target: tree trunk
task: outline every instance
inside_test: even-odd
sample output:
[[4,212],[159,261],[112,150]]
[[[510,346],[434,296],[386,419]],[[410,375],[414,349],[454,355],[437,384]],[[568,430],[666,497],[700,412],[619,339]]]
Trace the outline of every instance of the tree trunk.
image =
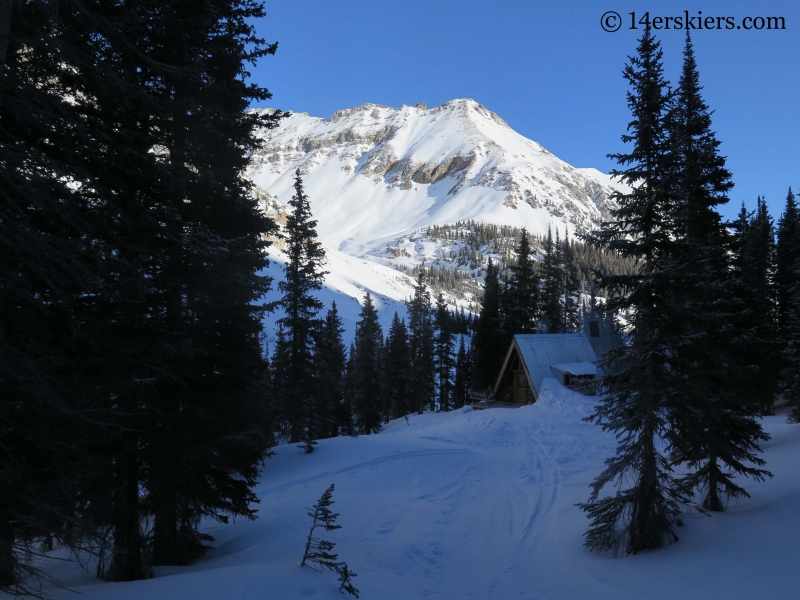
[[153,566],[176,565],[182,565],[180,558],[178,544],[177,515],[177,509],[172,502],[170,506],[164,506],[169,502],[162,498],[154,518],[153,537]]
[[717,512],[724,512],[724,505],[719,495],[718,485],[719,483],[718,473],[719,469],[716,456],[709,456],[708,478],[707,482],[708,490],[703,503],[703,508],[710,511]]
[[113,516],[114,534],[112,557],[106,578],[113,581],[132,581],[147,578],[143,562],[139,516],[139,477],[135,441],[128,439],[124,441],[126,445],[119,462],[117,474],[118,479],[115,494],[115,503]]
[[6,513],[0,513],[0,589],[14,585],[17,581],[16,558],[13,553],[14,531],[12,524]]

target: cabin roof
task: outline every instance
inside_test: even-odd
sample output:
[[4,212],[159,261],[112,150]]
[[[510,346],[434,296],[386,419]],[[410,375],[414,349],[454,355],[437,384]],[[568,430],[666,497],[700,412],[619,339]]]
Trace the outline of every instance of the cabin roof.
[[538,398],[544,378],[552,377],[551,366],[559,366],[574,365],[578,363],[592,363],[596,361],[597,357],[588,339],[584,334],[573,333],[571,334],[518,334],[514,336],[511,346],[495,387],[497,389],[502,379],[514,348],[516,347],[523,362],[531,384]]

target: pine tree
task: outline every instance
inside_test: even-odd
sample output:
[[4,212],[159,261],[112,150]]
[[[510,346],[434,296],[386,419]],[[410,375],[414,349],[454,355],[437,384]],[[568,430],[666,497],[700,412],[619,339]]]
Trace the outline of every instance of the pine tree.
[[485,388],[493,385],[499,373],[508,345],[502,329],[501,310],[501,289],[498,269],[490,258],[487,265],[484,289],[480,312],[471,348],[473,353],[475,383],[480,387]]
[[748,496],[747,492],[732,479],[736,474],[760,480],[770,474],[757,467],[765,463],[757,455],[759,441],[768,438],[752,415],[752,405],[743,393],[750,387],[747,380],[753,369],[735,350],[749,343],[737,326],[739,304],[732,301],[740,284],[732,276],[732,241],[715,207],[728,201],[726,193],[733,187],[724,159],[718,152],[719,143],[711,130],[710,113],[700,94],[701,89],[692,44],[687,31],[683,70],[675,104],[669,119],[675,179],[673,192],[679,200],[674,220],[675,237],[680,243],[676,259],[681,276],[671,290],[672,305],[683,313],[669,360],[673,372],[682,375],[673,384],[675,403],[670,408],[671,431],[669,436],[673,461],[694,469],[680,480],[687,494],[699,490],[704,494],[702,505],[705,510],[720,511],[724,509],[723,497]]
[[789,421],[800,422],[800,283],[800,217],[791,188],[787,196],[785,209],[779,223],[776,253],[776,280],[778,296],[778,311],[779,339],[782,346],[782,368],[780,376],[780,387],[784,393],[790,407]]
[[438,388],[438,402],[439,410],[450,411],[454,404],[453,392],[453,370],[455,365],[453,353],[453,336],[450,315],[443,294],[440,293],[437,299],[435,324],[436,330],[434,341],[434,356],[436,364],[436,372]]
[[405,416],[416,410],[415,406],[410,395],[410,372],[409,368],[410,354],[407,329],[404,321],[395,312],[386,341],[385,348],[386,359],[384,365],[384,374],[387,417],[396,418]]
[[410,376],[409,395],[419,414],[423,413],[426,406],[431,410],[435,410],[435,366],[433,350],[433,329],[431,303],[430,295],[425,285],[422,271],[420,271],[415,285],[413,298],[407,302],[409,323],[409,347],[410,357],[409,366]]
[[514,334],[535,333],[539,318],[540,294],[539,283],[531,253],[532,253],[526,229],[523,228],[516,250],[516,264],[510,267],[511,276],[503,295],[504,322],[505,338],[509,343]]
[[562,326],[565,320],[562,302],[562,295],[565,291],[563,286],[564,274],[559,256],[560,252],[559,243],[553,240],[551,228],[548,226],[547,236],[544,243],[544,257],[542,265],[543,286],[542,293],[542,309],[543,317],[547,324],[549,333],[557,333],[562,331]]
[[335,301],[327,313],[317,341],[315,354],[317,393],[320,414],[319,419],[322,425],[321,437],[334,437],[339,435],[340,429],[347,429],[347,421],[349,417],[344,408],[344,381],[347,358],[342,336],[344,330]]
[[334,502],[331,497],[335,487],[332,483],[313,507],[308,509],[308,516],[312,517],[312,524],[307,539],[304,553],[300,567],[306,566],[320,572],[324,567],[339,574],[340,592],[346,592],[358,598],[360,592],[352,585],[352,578],[357,576],[344,561],[338,561],[338,554],[332,553],[336,543],[314,537],[314,532],[318,526],[329,532],[341,528],[336,522],[339,513],[333,513],[330,507]]
[[353,413],[355,386],[356,371],[355,364],[355,343],[351,342],[346,365],[345,380],[345,392],[344,413],[346,417],[345,428],[344,432],[348,435],[358,435],[354,428]]
[[458,409],[464,406],[469,400],[469,395],[470,383],[472,379],[471,351],[465,346],[464,335],[461,335],[459,339],[459,345],[456,357],[456,366],[453,395],[454,403],[454,408]]
[[[1,236],[9,249],[27,233],[38,239],[36,254],[48,264],[45,272],[23,253],[4,263],[25,276],[8,297],[18,309],[11,319],[29,327],[38,308],[45,318],[27,334],[28,347],[16,348],[15,329],[3,329],[13,357],[23,367],[11,385],[29,406],[50,406],[50,419],[35,419],[64,432],[71,428],[88,434],[66,439],[37,432],[61,447],[55,470],[71,474],[63,493],[34,485],[35,469],[15,486],[35,493],[62,514],[50,524],[86,516],[112,533],[109,555],[100,560],[101,573],[114,580],[138,579],[148,575],[140,521],[147,512],[155,513],[154,552],[180,526],[190,546],[198,541],[196,526],[199,515],[251,514],[253,474],[265,448],[258,439],[262,415],[247,393],[262,376],[256,300],[266,288],[266,279],[255,273],[265,265],[261,235],[271,226],[255,209],[240,174],[255,143],[253,127],[271,120],[243,113],[251,100],[269,98],[267,90],[244,82],[242,63],[275,51],[255,38],[245,20],[261,15],[259,6],[226,1],[197,7],[174,3],[102,6],[67,3],[60,11],[39,2],[20,5],[12,17],[10,49],[2,84],[4,133],[14,140],[10,147],[3,140],[4,188],[3,223],[11,223],[14,234]],[[178,506],[166,484],[176,458],[172,441],[191,464],[175,482],[184,501]],[[41,303],[12,299],[27,283]],[[81,410],[92,408],[94,425],[81,427]],[[190,428],[173,415],[204,417]],[[33,220],[14,208],[36,206]],[[159,517],[171,512],[176,508],[174,527]],[[45,331],[56,343],[43,344],[38,335]],[[39,464],[49,470],[55,464],[42,456]],[[84,505],[74,504],[78,490]],[[26,465],[21,454],[13,462]],[[91,468],[81,461],[89,454]]]
[[762,197],[758,197],[755,211],[749,214],[744,205],[734,226],[736,233],[734,244],[735,259],[734,266],[741,283],[739,312],[743,315],[739,322],[739,328],[750,333],[750,338],[742,349],[743,360],[756,368],[756,382],[750,389],[751,400],[757,404],[762,414],[772,414],[776,383],[780,362],[780,350],[777,346],[775,312],[775,245],[773,220]]
[[313,451],[311,442],[318,433],[316,417],[312,412],[316,390],[314,360],[314,340],[320,329],[321,323],[317,316],[323,304],[312,293],[320,289],[325,273],[321,266],[325,256],[321,243],[317,240],[316,221],[312,219],[309,202],[304,190],[299,168],[295,175],[295,193],[289,203],[292,210],[286,219],[284,252],[288,258],[284,268],[285,279],[278,284],[283,296],[279,303],[285,314],[278,322],[283,327],[287,341],[287,387],[280,390],[281,415],[288,424],[290,444],[304,439],[306,452]]
[[777,290],[777,319],[779,330],[786,331],[791,317],[791,311],[792,289],[796,281],[795,267],[800,256],[800,214],[791,188],[789,188],[784,211],[778,223],[777,238],[775,257],[776,266],[775,283]]
[[789,422],[800,422],[800,259],[795,264],[795,285],[790,290],[786,318],[786,326],[782,335],[783,350],[782,355],[784,366],[781,372],[781,386],[790,409],[789,414]]
[[356,328],[354,345],[352,407],[359,433],[366,434],[376,433],[380,430],[382,421],[381,408],[382,391],[381,378],[381,357],[383,353],[382,343],[383,337],[381,327],[378,321],[378,314],[369,292],[367,292]]
[[159,117],[165,163],[174,174],[169,196],[161,196],[176,216],[167,225],[173,236],[162,271],[153,281],[164,289],[160,298],[166,325],[177,351],[169,360],[179,377],[156,382],[150,400],[160,417],[158,429],[147,432],[149,443],[141,455],[147,467],[147,508],[153,515],[153,565],[187,564],[203,550],[204,537],[197,529],[203,516],[226,521],[229,514],[254,518],[252,487],[269,438],[265,413],[254,392],[264,368],[258,339],[263,309],[257,301],[268,289],[269,279],[259,274],[267,266],[264,236],[275,228],[259,211],[250,185],[242,177],[250,152],[260,144],[253,133],[256,126],[276,126],[275,114],[262,116],[245,112],[251,101],[269,98],[267,90],[244,83],[244,63],[275,51],[259,42],[245,21],[263,14],[257,6],[222,1],[201,6],[180,2],[164,4],[148,38],[159,61],[179,67],[161,72],[161,83],[169,92],[169,112]]
[[561,329],[566,332],[576,332],[580,326],[580,299],[582,295],[582,281],[579,269],[575,260],[573,247],[567,230],[563,244],[562,255],[564,274],[564,295],[562,316],[563,318]]
[[[672,96],[664,79],[660,46],[647,26],[637,48],[637,56],[630,57],[623,74],[632,88],[628,93],[628,105],[633,116],[622,142],[634,144],[629,153],[611,155],[626,170],[612,173],[631,186],[631,192],[614,196],[620,207],[613,212],[614,220],[603,222],[600,230],[586,236],[593,244],[641,261],[641,271],[634,275],[598,274],[598,284],[610,293],[606,307],[611,311],[630,310],[629,328],[631,344],[605,354],[600,364],[614,369],[602,378],[604,394],[590,420],[616,435],[619,442],[616,455],[606,460],[606,469],[593,483],[589,502],[580,506],[588,513],[592,523],[586,535],[586,547],[596,551],[624,549],[626,553],[633,554],[660,547],[664,542],[678,540],[672,528],[684,499],[677,488],[669,462],[659,451],[660,441],[668,432],[667,412],[673,389],[673,376],[667,365],[670,348],[663,335],[670,331],[674,317],[669,311],[669,291],[674,282],[674,242],[671,235],[673,200],[670,194],[668,138],[665,122]],[[619,485],[616,495],[600,498],[601,491],[609,484]],[[630,487],[619,489],[628,482]]]

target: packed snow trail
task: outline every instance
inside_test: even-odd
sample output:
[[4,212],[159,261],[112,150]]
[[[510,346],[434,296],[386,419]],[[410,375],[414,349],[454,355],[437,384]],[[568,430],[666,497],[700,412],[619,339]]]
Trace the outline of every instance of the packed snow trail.
[[[379,435],[323,440],[311,456],[292,446],[282,446],[266,464],[258,491],[261,501],[258,521],[222,525],[210,523],[204,529],[217,539],[205,559],[189,567],[157,568],[154,580],[120,584],[101,583],[72,564],[56,563],[48,571],[87,597],[113,600],[154,599],[340,599],[335,575],[298,567],[309,522],[306,511],[332,482],[336,484],[334,509],[343,528],[321,536],[336,543],[335,551],[358,575],[354,582],[363,600],[464,599],[539,599],[795,598],[800,582],[794,559],[800,524],[795,508],[800,505],[800,425],[786,425],[780,416],[764,421],[774,439],[766,445],[766,459],[776,478],[763,484],[745,483],[753,498],[730,507],[727,513],[710,517],[686,514],[680,542],[653,553],[617,559],[587,552],[581,545],[588,521],[574,503],[586,501],[590,484],[615,446],[614,437],[583,421],[596,401],[565,389],[554,380],[546,380],[539,403],[517,409],[461,410],[450,413],[415,415],[389,423]],[[75,598],[70,592],[55,591],[56,599]]]

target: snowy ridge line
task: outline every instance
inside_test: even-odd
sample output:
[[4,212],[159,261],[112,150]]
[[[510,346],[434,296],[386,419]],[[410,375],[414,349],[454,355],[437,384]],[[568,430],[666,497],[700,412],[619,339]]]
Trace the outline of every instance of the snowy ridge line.
[[549,223],[572,232],[595,228],[616,207],[610,196],[617,190],[627,189],[595,169],[577,169],[551,154],[539,144],[514,132],[503,119],[471,99],[457,99],[431,109],[423,105],[393,108],[372,104],[338,111],[327,120],[298,113],[284,120],[278,128],[259,132],[265,146],[252,155],[247,175],[259,186],[282,200],[291,196],[292,179],[297,168],[302,172],[322,241],[355,257],[429,225],[469,220],[528,228],[531,233],[543,235]]

